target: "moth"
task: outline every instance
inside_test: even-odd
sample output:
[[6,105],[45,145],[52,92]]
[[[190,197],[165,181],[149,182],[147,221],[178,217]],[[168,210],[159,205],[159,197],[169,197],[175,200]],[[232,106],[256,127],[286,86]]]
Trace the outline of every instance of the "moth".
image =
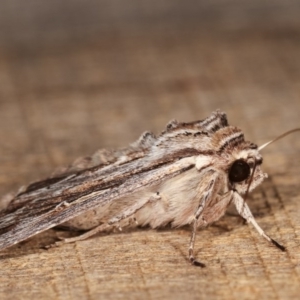
[[103,232],[115,228],[142,226],[148,225],[152,228],[162,227],[169,224],[173,227],[180,227],[190,223],[192,230],[188,253],[190,262],[194,265],[204,267],[203,263],[197,261],[194,256],[194,246],[197,229],[217,221],[225,212],[230,203],[234,203],[239,214],[256,228],[259,234],[284,252],[285,248],[267,235],[257,223],[243,197],[260,184],[268,176],[261,170],[262,158],[259,147],[251,142],[245,141],[243,132],[236,127],[228,125],[226,113],[216,111],[203,120],[185,123],[174,120],[168,123],[164,131],[158,136],[146,131],[135,143],[126,148],[118,150],[99,150],[92,156],[77,160],[74,164],[51,177],[41,181],[35,182],[20,190],[15,196],[3,198],[1,205],[4,207],[0,213],[0,249],[4,249],[29,238],[41,232],[56,226],[61,226],[77,230],[86,230],[84,234],[58,242],[58,244],[83,240],[99,232]]

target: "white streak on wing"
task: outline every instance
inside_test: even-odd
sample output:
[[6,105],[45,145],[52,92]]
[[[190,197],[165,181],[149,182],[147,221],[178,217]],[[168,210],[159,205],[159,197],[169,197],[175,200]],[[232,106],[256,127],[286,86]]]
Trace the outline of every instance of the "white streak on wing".
[[210,165],[211,163],[212,165],[213,159],[211,156],[204,155],[200,155],[196,157],[196,166],[197,170],[199,170],[205,167]]

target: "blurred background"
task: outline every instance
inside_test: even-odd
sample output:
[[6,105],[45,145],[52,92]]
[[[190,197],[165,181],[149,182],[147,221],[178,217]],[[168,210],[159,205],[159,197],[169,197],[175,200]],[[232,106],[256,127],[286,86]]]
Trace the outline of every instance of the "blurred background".
[[[0,195],[15,190],[22,185],[50,174],[58,167],[68,165],[77,157],[89,155],[100,148],[123,147],[136,140],[143,131],[150,130],[158,134],[169,120],[189,121],[206,118],[216,109],[226,111],[230,123],[241,128],[249,140],[261,144],[287,130],[300,126],[300,1],[296,0],[109,0],[50,0],[1,0],[0,8]],[[45,252],[38,247],[45,236],[38,236],[27,244],[10,249],[12,256],[1,260],[0,299],[13,299],[192,299],[298,299],[300,266],[299,242],[300,222],[299,218],[300,136],[296,133],[264,150],[264,170],[271,175],[252,195],[248,202],[263,228],[287,247],[288,252],[283,254],[263,241],[252,228],[241,225],[238,218],[225,217],[224,226],[212,227],[201,232],[197,246],[197,254],[209,267],[205,270],[191,268],[186,260],[187,243],[190,237],[190,230],[138,231],[133,234],[103,236]],[[56,239],[56,232],[50,230],[48,242],[44,241],[45,246]]]
[[[14,179],[17,171],[22,181],[46,174],[55,167],[71,162],[76,156],[89,154],[99,148],[124,146],[133,141],[146,129],[159,133],[169,120],[175,118],[186,121],[205,118],[214,110],[218,108],[227,112],[230,122],[244,129],[249,138],[259,143],[286,130],[299,125],[300,33],[300,1],[219,0],[204,1],[152,0],[100,0],[82,1],[11,0],[0,2],[0,147],[2,170],[0,190],[14,187],[20,179]],[[292,147],[286,146],[286,152]]]

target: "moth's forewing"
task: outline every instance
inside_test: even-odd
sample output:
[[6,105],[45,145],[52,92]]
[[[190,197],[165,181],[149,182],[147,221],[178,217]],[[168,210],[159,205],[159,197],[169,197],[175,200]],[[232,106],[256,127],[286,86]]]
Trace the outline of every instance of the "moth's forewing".
[[30,185],[13,199],[5,210],[0,213],[0,249],[4,249],[43,231],[63,223],[75,217],[88,211],[152,185],[159,184],[184,172],[195,166],[195,158],[199,155],[209,155],[214,153],[211,142],[211,136],[221,128],[228,126],[226,115],[218,110],[205,120],[187,123],[170,122],[165,130],[157,137],[150,133],[145,133],[138,141],[128,148],[116,151],[99,151],[92,157],[77,161],[74,165],[53,177]]

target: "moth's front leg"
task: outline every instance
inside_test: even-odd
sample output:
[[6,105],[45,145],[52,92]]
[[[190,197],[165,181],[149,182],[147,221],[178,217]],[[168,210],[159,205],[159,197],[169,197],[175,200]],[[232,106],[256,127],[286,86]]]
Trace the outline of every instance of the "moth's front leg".
[[190,241],[189,252],[189,259],[192,264],[196,266],[205,267],[205,264],[197,261],[194,256],[194,247],[199,218],[203,216],[203,212],[208,202],[216,198],[221,186],[221,177],[220,173],[216,170],[212,169],[206,169],[203,175],[203,178],[206,178],[208,183],[204,190],[201,190],[201,196],[199,204],[194,216],[192,233]]
[[243,199],[236,191],[233,196],[233,200],[235,205],[238,212],[243,218],[247,220],[247,222],[252,224],[261,236],[262,236],[267,240],[283,251],[285,251],[285,247],[280,244],[276,241],[267,235],[264,231],[257,223],[248,206]]

